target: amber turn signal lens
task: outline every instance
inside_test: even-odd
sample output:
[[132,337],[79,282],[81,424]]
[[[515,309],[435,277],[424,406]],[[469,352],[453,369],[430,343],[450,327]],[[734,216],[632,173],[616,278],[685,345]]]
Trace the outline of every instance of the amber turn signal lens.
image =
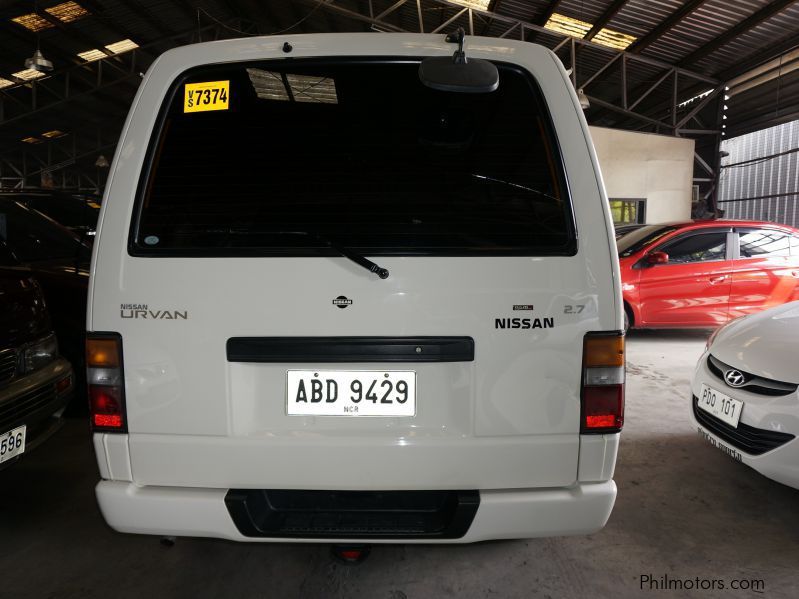
[[114,368],[119,367],[119,358],[118,341],[115,339],[87,339],[86,346],[86,355],[87,367],[94,368]]
[[588,368],[593,367],[619,367],[624,366],[625,362],[624,353],[624,339],[623,335],[617,335],[606,335],[586,336],[584,347],[585,354],[584,359],[584,367]]

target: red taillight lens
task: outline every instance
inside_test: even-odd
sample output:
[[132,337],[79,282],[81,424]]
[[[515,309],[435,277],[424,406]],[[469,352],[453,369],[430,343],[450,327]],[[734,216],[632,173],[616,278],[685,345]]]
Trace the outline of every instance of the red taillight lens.
[[610,429],[614,432],[620,431],[623,425],[624,403],[624,384],[615,384],[603,386],[586,386],[583,390],[583,409],[584,419],[583,426],[584,432],[606,432]]
[[588,333],[584,340],[581,431],[583,433],[616,433],[622,429],[624,418],[624,390],[625,376],[624,341],[623,332],[611,333]]
[[122,339],[117,333],[88,333],[86,344],[87,377],[92,431],[100,432],[126,432],[126,416],[124,396],[124,385],[122,365]]
[[122,410],[122,406],[117,388],[97,385],[90,385],[89,392],[92,420],[92,424],[96,427],[101,427],[117,429],[123,427]]
[[121,415],[113,415],[93,414],[93,423],[95,428],[100,427],[118,429],[123,426],[123,421]]

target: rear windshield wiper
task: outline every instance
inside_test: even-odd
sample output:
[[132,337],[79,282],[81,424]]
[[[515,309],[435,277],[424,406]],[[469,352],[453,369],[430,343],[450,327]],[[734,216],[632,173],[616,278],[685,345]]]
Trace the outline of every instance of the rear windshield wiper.
[[316,233],[305,231],[279,231],[277,235],[291,235],[306,236],[323,243],[343,256],[369,271],[375,274],[382,279],[388,278],[390,272],[385,268],[381,267],[367,258],[339,243]]

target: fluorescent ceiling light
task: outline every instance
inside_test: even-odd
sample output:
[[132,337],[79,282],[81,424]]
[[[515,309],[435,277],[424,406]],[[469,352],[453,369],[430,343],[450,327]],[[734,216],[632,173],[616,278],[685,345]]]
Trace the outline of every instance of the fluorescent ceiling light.
[[21,141],[27,143],[31,144],[35,144],[42,143],[42,140],[32,136],[22,138]]
[[45,73],[32,69],[27,69],[13,73],[12,74],[13,77],[26,81],[36,79],[45,76]]
[[16,84],[12,81],[4,78],[0,77],[0,89],[2,89]]
[[50,139],[62,137],[66,135],[66,133],[62,131],[58,130],[51,130],[53,131],[48,131],[41,134],[41,136]]
[[450,0],[451,3],[458,4],[470,8],[481,10],[487,10],[491,0]]
[[77,56],[84,60],[88,62],[98,60],[109,56],[104,52],[98,49],[92,49],[90,50],[78,53]]
[[74,1],[69,1],[44,9],[47,13],[64,23],[71,23],[89,15],[89,11]]
[[115,54],[119,54],[125,52],[135,49],[140,46],[128,38],[123,40],[119,41],[105,46],[106,49]]
[[11,21],[20,25],[31,31],[35,32],[54,27],[55,25],[43,17],[35,13],[29,13],[12,18]]
[[[545,25],[546,30],[547,29],[578,38],[584,38],[587,33],[592,29],[593,24],[556,13],[553,13]],[[594,37],[591,41],[595,43],[619,50],[624,50],[638,38],[606,28],[602,28]]]
[[257,96],[262,99],[286,101],[293,100],[297,102],[337,104],[337,97],[334,80],[326,77],[286,74],[287,88],[280,73],[251,68],[247,72]]
[[104,46],[108,53],[96,48],[78,53],[77,56],[88,62],[105,58],[109,56],[108,52],[114,54],[120,54],[134,49],[140,47],[136,43],[129,39],[126,39]]

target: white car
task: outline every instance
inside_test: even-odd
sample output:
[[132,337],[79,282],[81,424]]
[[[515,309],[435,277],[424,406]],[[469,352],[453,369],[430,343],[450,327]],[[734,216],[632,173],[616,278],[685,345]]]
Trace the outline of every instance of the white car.
[[216,537],[244,541],[459,542],[596,532],[606,523],[615,500],[614,471],[624,404],[624,335],[618,264],[608,203],[585,119],[568,75],[556,55],[542,46],[505,39],[435,35],[346,33],[237,39],[182,47],[162,54],[144,77],[122,133],[106,189],[94,251],[87,321],[91,416],[100,475],[97,496],[105,520],[119,532]]
[[795,488],[799,487],[799,409],[799,302],[793,302],[734,320],[716,330],[709,340],[707,349],[698,362],[692,384],[693,394],[691,416],[700,434],[721,451],[772,479]]

